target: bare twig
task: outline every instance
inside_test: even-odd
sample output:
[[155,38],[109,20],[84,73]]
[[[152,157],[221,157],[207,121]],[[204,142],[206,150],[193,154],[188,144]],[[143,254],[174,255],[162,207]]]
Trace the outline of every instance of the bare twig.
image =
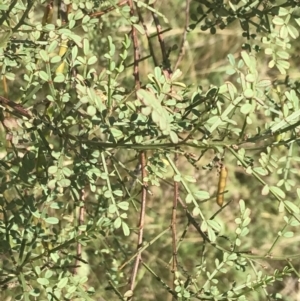
[[146,25],[143,18],[140,8],[137,8],[137,12],[139,17],[139,19],[142,24],[145,31],[146,36],[148,41],[149,50],[150,52],[150,56],[151,56],[153,60],[154,66],[158,66],[158,64],[157,60],[155,56],[155,52],[152,44],[150,35]]
[[123,0],[121,1],[120,1],[116,4],[113,6],[111,6],[107,8],[102,11],[96,12],[92,12],[94,13],[90,14],[91,17],[95,17],[99,18],[105,14],[117,8],[118,7],[119,7],[123,6],[127,4],[128,0]]
[[2,96],[0,96],[0,104],[4,106],[7,106],[13,109],[13,111],[11,113],[15,115],[15,113],[16,113],[25,117],[30,118],[32,117],[30,112],[27,111],[23,106],[12,101]]
[[[142,246],[143,240],[144,225],[145,219],[146,204],[147,190],[147,185],[144,181],[144,180],[146,176],[146,165],[145,152],[141,152],[140,155],[140,160],[142,168],[142,177],[143,185],[141,197],[141,205],[139,221],[138,243],[137,247],[138,249]],[[130,290],[133,292],[135,284],[135,280],[137,275],[137,273],[141,259],[141,251],[139,252],[138,250],[138,254],[135,260],[134,265],[134,266],[131,277]],[[131,296],[128,300],[132,300]]]
[[[138,254],[135,260],[134,265],[131,276],[130,285],[130,290],[133,292],[135,286],[135,282],[137,274],[141,259],[141,251],[139,251],[143,241],[143,237],[145,217],[146,206],[147,190],[147,184],[144,180],[146,177],[146,156],[145,151],[140,151],[140,162],[142,177],[142,184],[143,182],[141,197],[141,205],[139,221],[138,243],[137,244]],[[133,24],[132,27],[132,36],[134,51],[134,70],[133,74],[135,79],[135,88],[136,90],[140,89],[141,83],[140,85],[139,72],[139,60],[140,58],[138,44],[137,31]],[[130,12],[131,16],[134,16],[134,9],[133,0],[127,0],[130,8]],[[127,299],[128,300],[132,300],[133,294]]]
[[189,13],[190,7],[190,0],[186,0],[185,21],[185,28],[183,33],[182,40],[181,42],[179,55],[175,65],[174,70],[176,70],[181,62],[185,53],[185,44],[188,30],[189,24],[189,17],[190,11]]
[[[86,194],[84,189],[82,189],[81,194],[82,192],[81,199],[83,204],[79,207],[78,220],[78,226],[82,225],[84,222],[84,216],[85,210],[84,203],[85,205]],[[73,272],[74,275],[78,273],[78,267],[80,267],[79,262],[83,260],[81,260],[82,252],[82,247],[80,243],[78,242],[77,241],[77,246],[75,266]],[[78,233],[80,236],[82,233],[82,231],[80,229]]]
[[25,20],[28,16],[29,13],[33,6],[35,1],[33,0],[28,0],[27,2],[27,6],[17,25],[12,29],[13,32],[17,32],[18,29],[23,25]]
[[[133,73],[135,81],[135,88],[138,89],[140,88],[139,70],[139,63],[140,57],[138,43],[137,32],[136,28],[132,25],[132,36],[134,51],[134,71]],[[133,1],[131,0],[129,0],[130,12],[131,16],[134,16],[134,12]]]
[[[174,196],[173,200],[172,217],[171,221],[172,235],[172,243],[173,255],[172,262],[173,282],[173,291],[175,291],[175,285],[176,275],[175,273],[177,269],[177,243],[176,224],[176,213],[178,200],[179,194],[179,183],[176,181],[174,181]],[[176,167],[177,166],[178,158],[178,153],[175,153],[174,163]],[[175,300],[178,298],[173,297],[173,300]]]
[[5,11],[5,13],[3,13],[1,18],[0,19],[0,25],[2,25],[6,19],[7,20],[9,17],[9,15],[18,2],[18,0],[13,0],[10,5],[8,9],[8,10]]
[[138,256],[139,252],[141,252],[145,250],[150,246],[152,245],[159,239],[169,231],[170,231],[171,227],[172,226],[168,226],[166,229],[161,232],[154,238],[150,241],[148,242],[144,242],[142,247],[130,258],[120,266],[119,267],[118,269],[119,271],[125,268],[128,264],[132,262],[132,260],[136,258]]
[[[164,40],[162,33],[162,28],[159,21],[157,14],[156,15],[153,11],[152,13],[153,19],[155,23],[156,27],[157,34],[158,40],[160,44],[161,51],[163,60],[163,71],[167,78],[169,78],[171,74],[172,73],[168,56]],[[150,5],[154,8],[154,4]]]

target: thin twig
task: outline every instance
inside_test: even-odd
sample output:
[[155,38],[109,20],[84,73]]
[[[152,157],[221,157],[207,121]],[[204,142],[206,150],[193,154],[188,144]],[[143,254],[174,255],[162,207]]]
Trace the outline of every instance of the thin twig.
[[197,223],[192,215],[187,208],[186,204],[185,203],[181,198],[179,195],[178,200],[179,202],[185,211],[188,219],[189,223],[194,226],[194,227],[203,239],[204,243],[206,241],[210,242],[208,238],[205,234],[201,229],[199,224]]
[[13,32],[17,32],[18,29],[23,25],[25,20],[28,16],[29,13],[33,6],[35,1],[31,0],[32,1],[28,0],[27,2],[27,6],[17,25],[12,29]]
[[118,7],[119,7],[123,6],[127,4],[128,0],[123,0],[119,2],[113,6],[111,6],[107,8],[102,11],[96,12],[92,12],[94,13],[90,14],[90,17],[95,17],[99,18],[105,14],[117,8]]
[[[140,57],[138,43],[137,32],[136,28],[132,25],[131,29],[132,31],[132,36],[134,52],[134,69],[133,73],[135,81],[135,88],[137,91],[140,87],[141,86],[139,76],[139,63]],[[129,0],[130,12],[131,16],[134,16],[134,12],[133,1],[131,0]]]
[[[80,227],[84,222],[84,218],[85,208],[84,206],[86,198],[86,194],[84,189],[83,188],[81,194],[82,192],[81,199],[83,204],[79,207],[78,220],[78,224],[79,230],[80,228]],[[81,261],[82,251],[82,247],[80,243],[78,242],[77,241],[77,246],[75,266],[73,272],[74,275],[78,273],[78,267],[80,267],[79,262]],[[82,233],[81,229],[78,233],[80,236]]]
[[[163,60],[163,64],[162,65],[164,73],[168,79],[172,73],[168,56],[164,40],[162,33],[162,28],[160,24],[159,19],[156,13],[152,12],[153,19],[155,23],[156,27],[157,34],[158,40],[160,44],[161,51]],[[153,4],[150,6],[154,8],[154,4]]]
[[[32,117],[30,112],[27,111],[23,106],[12,101],[2,96],[0,96],[0,104],[4,105],[2,106],[7,106],[11,108],[15,111],[15,113],[19,113],[18,114],[28,118],[30,118]],[[13,114],[14,112],[10,112]]]
[[[137,274],[141,259],[141,251],[138,251],[142,245],[145,219],[146,204],[147,194],[147,184],[145,181],[146,175],[146,155],[145,151],[140,151],[140,162],[142,177],[142,182],[141,205],[139,221],[138,229],[139,227],[137,249],[138,253],[134,263],[134,265],[131,276],[130,285],[130,289],[133,293]],[[133,73],[135,81],[135,88],[136,90],[140,89],[141,83],[140,85],[139,72],[139,61],[140,57],[138,45],[137,31],[133,24],[132,27],[132,36],[134,52],[134,71]],[[129,0],[128,2],[130,9],[130,15],[133,16],[135,15],[133,0]],[[128,301],[133,299],[133,294],[132,296],[127,298]]]
[[12,1],[8,9],[8,10],[5,11],[5,13],[3,13],[1,18],[0,19],[0,25],[2,25],[3,24],[5,20],[9,19],[10,16],[9,15],[13,9],[16,5],[18,1],[19,0],[16,0]]
[[[145,218],[146,207],[147,191],[147,183],[143,182],[147,175],[146,172],[146,158],[145,153],[143,150],[140,154],[140,159],[142,170],[142,180],[143,184],[141,196],[141,207],[140,211],[139,224],[138,229],[139,227],[138,238],[138,244],[137,248],[139,249],[142,245],[143,241],[143,237]],[[130,286],[130,290],[132,291],[134,290],[136,275],[137,277],[137,273],[141,259],[141,252],[139,252],[135,260],[134,267],[132,273]],[[128,300],[132,300],[131,296]]]
[[150,246],[154,244],[157,240],[167,233],[171,228],[171,226],[167,226],[169,227],[167,228],[161,232],[154,238],[150,241],[146,243],[147,242],[144,242],[142,247],[130,258],[120,266],[119,267],[118,269],[119,271],[125,268],[128,264],[132,262],[133,259],[137,258],[137,257],[139,253],[144,251],[145,250]]
[[149,50],[150,52],[150,56],[151,56],[153,60],[154,66],[158,66],[158,64],[157,60],[155,56],[155,52],[151,41],[151,37],[148,30],[143,18],[140,8],[137,8],[137,12],[139,17],[140,22],[141,22],[145,31],[146,36],[148,41]]
[[[175,273],[177,270],[177,244],[176,225],[176,213],[178,201],[179,193],[179,183],[176,181],[174,181],[174,196],[173,200],[172,217],[171,223],[172,233],[172,243],[173,255],[172,262],[173,282],[173,291],[175,291],[176,284],[175,286],[176,275]],[[174,162],[175,166],[177,166],[178,158],[178,154],[177,152],[175,153]],[[173,297],[173,300],[176,300],[178,298]]]
[[182,40],[181,42],[179,55],[175,65],[174,70],[176,70],[181,62],[185,53],[185,44],[188,30],[189,24],[190,5],[190,0],[186,0],[185,21],[185,28],[183,33]]

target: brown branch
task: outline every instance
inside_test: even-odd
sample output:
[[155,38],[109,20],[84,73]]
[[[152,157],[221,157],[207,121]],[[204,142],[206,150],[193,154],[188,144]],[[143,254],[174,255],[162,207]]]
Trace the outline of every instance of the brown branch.
[[158,66],[158,64],[157,60],[155,56],[155,53],[148,30],[143,18],[140,8],[137,8],[137,10],[140,22],[141,22],[145,31],[146,36],[148,41],[149,50],[150,52],[150,56],[151,56],[153,60],[154,66]]
[[[133,293],[135,285],[136,278],[138,270],[141,260],[141,253],[138,249],[142,246],[144,229],[145,217],[146,208],[147,190],[147,183],[144,181],[147,175],[146,170],[146,155],[145,151],[140,151],[140,161],[142,177],[142,182],[143,184],[141,196],[141,206],[140,213],[138,229],[139,228],[138,236],[138,240],[137,244],[138,254],[135,260],[134,265],[131,276],[130,283],[130,289],[132,292],[132,296],[126,299],[129,301],[133,300]],[[135,89],[139,90],[141,85],[139,77],[139,62],[140,58],[138,44],[137,31],[133,24],[132,26],[132,36],[134,51],[134,69],[133,73],[135,80]],[[134,10],[133,1],[129,0],[128,2],[130,9],[130,15],[134,17]]]
[[[179,193],[179,183],[176,181],[174,181],[174,196],[173,200],[172,217],[171,221],[172,237],[172,243],[173,255],[172,262],[173,282],[173,291],[175,291],[176,285],[175,286],[176,275],[175,273],[177,269],[178,262],[177,261],[177,245],[176,226],[176,213],[178,201]],[[175,153],[174,163],[176,167],[177,166],[178,158],[178,153]],[[178,299],[173,297],[173,301],[174,300]]]
[[[82,192],[81,200],[83,204],[79,207],[78,222],[78,227],[80,227],[84,222],[84,217],[85,209],[84,205],[86,198],[86,194],[84,189],[82,189],[81,194]],[[80,243],[78,242],[77,241],[77,246],[75,266],[73,272],[74,275],[78,273],[78,267],[80,267],[79,262],[83,260],[81,260],[82,252],[82,247]],[[79,229],[78,235],[81,235],[82,233],[81,229],[80,231]]]
[[30,118],[32,117],[31,113],[29,112],[21,105],[9,100],[6,98],[2,96],[0,96],[0,104],[4,105],[2,106],[7,106],[13,109],[16,112],[11,112],[12,114],[16,114],[16,113],[25,117]]
[[7,81],[5,76],[4,74],[2,78],[3,84],[3,91],[6,98],[8,95],[8,90]]
[[[145,218],[146,207],[147,191],[147,183],[143,182],[147,175],[146,172],[146,160],[145,153],[144,151],[140,153],[140,157],[142,176],[142,180],[143,184],[141,198],[141,205],[139,221],[138,228],[139,228],[137,249],[139,249],[142,245],[143,241],[143,237]],[[134,265],[132,272],[130,284],[130,289],[133,293],[135,285],[135,281],[140,263],[141,259],[141,252],[138,251],[138,253],[135,260]],[[132,300],[132,296],[127,299],[127,301]]]
[[181,62],[185,53],[185,45],[188,29],[189,25],[190,1],[192,0],[186,0],[185,18],[185,28],[183,33],[182,40],[181,42],[179,55],[175,65],[174,70],[176,70]]
[[11,30],[14,32],[16,32],[23,24],[33,6],[35,1],[33,0],[28,0],[27,2],[27,6],[17,25]]
[[[140,89],[141,83],[140,85],[139,72],[139,63],[140,57],[138,44],[137,31],[133,24],[132,27],[132,36],[134,52],[134,69],[133,73],[135,81],[135,88],[136,90]],[[130,15],[133,16],[134,16],[134,12],[133,1],[131,0],[128,1],[130,8]]]
[[117,8],[123,6],[127,4],[128,0],[123,0],[119,2],[113,6],[111,6],[102,11],[96,12],[91,13],[90,16],[91,17],[95,17],[99,18],[105,14],[111,11],[112,11]]
[[9,17],[9,15],[13,9],[16,5],[18,1],[19,0],[13,0],[10,5],[8,9],[8,10],[5,11],[5,13],[3,13],[1,18],[0,19],[0,25],[2,25],[6,19],[7,20]]
[[[156,27],[157,34],[158,40],[160,44],[161,51],[163,60],[163,67],[164,73],[168,79],[170,76],[172,72],[170,66],[170,64],[164,40],[162,33],[162,28],[159,21],[158,17],[156,13],[152,12],[153,19],[155,23]],[[154,8],[154,6],[152,3],[151,7]]]

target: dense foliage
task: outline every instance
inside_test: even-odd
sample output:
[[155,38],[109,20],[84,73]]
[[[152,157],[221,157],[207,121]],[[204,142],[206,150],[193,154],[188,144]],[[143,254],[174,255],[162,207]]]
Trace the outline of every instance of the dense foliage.
[[148,1],[10,0],[0,2],[1,129],[0,150],[0,276],[1,300],[272,300],[296,300],[299,263],[297,230],[300,226],[299,147],[300,111],[299,104],[300,86],[297,60],[300,14],[299,1],[224,1],[220,0]]

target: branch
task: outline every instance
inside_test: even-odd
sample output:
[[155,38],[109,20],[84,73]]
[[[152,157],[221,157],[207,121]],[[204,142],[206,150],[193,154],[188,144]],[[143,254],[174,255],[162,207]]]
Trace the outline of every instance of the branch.
[[30,112],[29,112],[21,105],[9,100],[6,98],[2,96],[0,96],[0,104],[8,106],[14,110],[16,112],[11,112],[12,114],[16,113],[28,118],[31,118],[32,116]]

